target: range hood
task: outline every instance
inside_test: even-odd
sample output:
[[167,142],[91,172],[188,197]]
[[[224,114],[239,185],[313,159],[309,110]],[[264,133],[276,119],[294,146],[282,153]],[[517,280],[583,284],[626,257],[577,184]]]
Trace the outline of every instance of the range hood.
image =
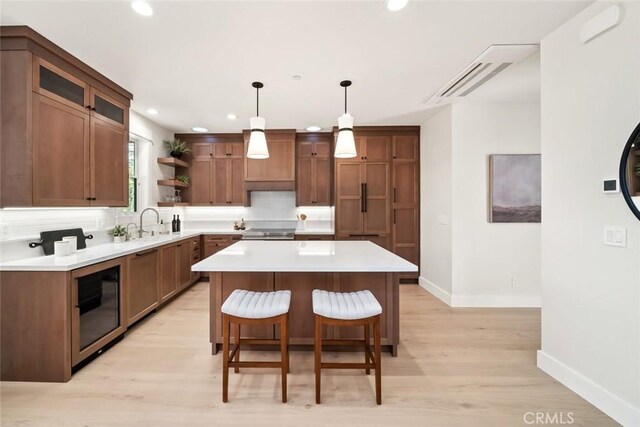
[[[267,130],[265,133],[270,157],[266,159],[246,159],[245,164],[245,178],[244,182],[246,191],[295,191],[295,143],[296,133],[295,129],[286,129],[282,130]],[[244,133],[245,145],[248,144],[249,135],[249,131],[245,130]]]

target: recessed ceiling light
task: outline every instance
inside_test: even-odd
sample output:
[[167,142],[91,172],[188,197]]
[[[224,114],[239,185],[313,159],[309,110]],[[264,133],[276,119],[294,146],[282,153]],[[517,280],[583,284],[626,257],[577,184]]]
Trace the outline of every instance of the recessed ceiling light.
[[312,132],[317,132],[321,130],[322,128],[318,126],[310,126],[306,128],[307,131]]
[[389,11],[398,11],[406,7],[408,3],[409,0],[385,0],[386,6]]
[[147,111],[147,113],[151,115],[155,115],[159,114],[159,111],[158,110],[153,108],[149,108]]
[[292,78],[297,81],[302,79],[302,76],[300,75],[293,75]]
[[232,113],[228,113],[230,114],[227,114],[227,119],[232,120],[236,120],[237,118],[238,117],[234,114]]
[[149,16],[153,15],[153,10],[150,4],[145,1],[141,0],[136,0],[131,3],[131,8],[139,14],[145,16]]
[[208,132],[208,129],[203,127],[192,127],[192,131],[197,132]]

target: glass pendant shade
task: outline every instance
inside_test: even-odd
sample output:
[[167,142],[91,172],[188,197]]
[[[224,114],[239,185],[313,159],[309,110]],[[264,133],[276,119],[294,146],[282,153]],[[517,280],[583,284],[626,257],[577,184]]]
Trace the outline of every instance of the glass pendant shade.
[[353,130],[354,118],[350,115],[346,113],[338,118],[338,126],[339,130],[334,155],[337,158],[352,158],[357,156],[357,155]]
[[269,153],[265,133],[266,120],[262,117],[252,117],[250,120],[250,136],[247,153],[247,157],[253,159],[265,159],[269,158]]

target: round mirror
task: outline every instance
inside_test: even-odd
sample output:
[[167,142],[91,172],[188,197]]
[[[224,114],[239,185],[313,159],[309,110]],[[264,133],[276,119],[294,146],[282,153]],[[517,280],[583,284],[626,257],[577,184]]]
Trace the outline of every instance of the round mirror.
[[623,152],[620,165],[620,175],[619,179],[622,192],[625,199],[630,208],[640,221],[640,124],[638,124],[628,140]]

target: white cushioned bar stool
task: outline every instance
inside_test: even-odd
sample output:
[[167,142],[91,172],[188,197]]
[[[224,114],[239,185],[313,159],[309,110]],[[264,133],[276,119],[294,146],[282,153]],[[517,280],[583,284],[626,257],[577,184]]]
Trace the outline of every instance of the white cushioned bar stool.
[[[367,290],[347,293],[331,292],[320,290],[314,290],[312,294],[313,311],[315,315],[315,365],[316,403],[321,404],[321,369],[365,369],[366,374],[370,374],[370,369],[375,369],[376,397],[376,404],[381,405],[381,338],[380,321],[382,308],[373,294]],[[363,346],[365,355],[365,363],[321,363],[322,345],[340,345]],[[346,326],[364,326],[364,340],[349,339],[327,340],[322,338],[323,325]],[[371,351],[370,330],[373,325],[374,347],[374,355]]]
[[[289,339],[288,330],[288,318],[291,296],[291,292],[287,290],[272,292],[255,292],[244,290],[234,290],[221,306],[223,331],[223,403],[228,401],[229,368],[234,367],[234,372],[238,373],[240,367],[281,368],[282,402],[287,403],[287,375],[289,368],[288,343]],[[280,344],[281,360],[272,362],[260,361],[240,361],[240,344],[248,344],[265,345]],[[280,324],[280,339],[267,340],[263,339],[240,339],[241,327],[243,325]],[[234,350],[229,354],[230,345],[231,323],[235,323]]]

